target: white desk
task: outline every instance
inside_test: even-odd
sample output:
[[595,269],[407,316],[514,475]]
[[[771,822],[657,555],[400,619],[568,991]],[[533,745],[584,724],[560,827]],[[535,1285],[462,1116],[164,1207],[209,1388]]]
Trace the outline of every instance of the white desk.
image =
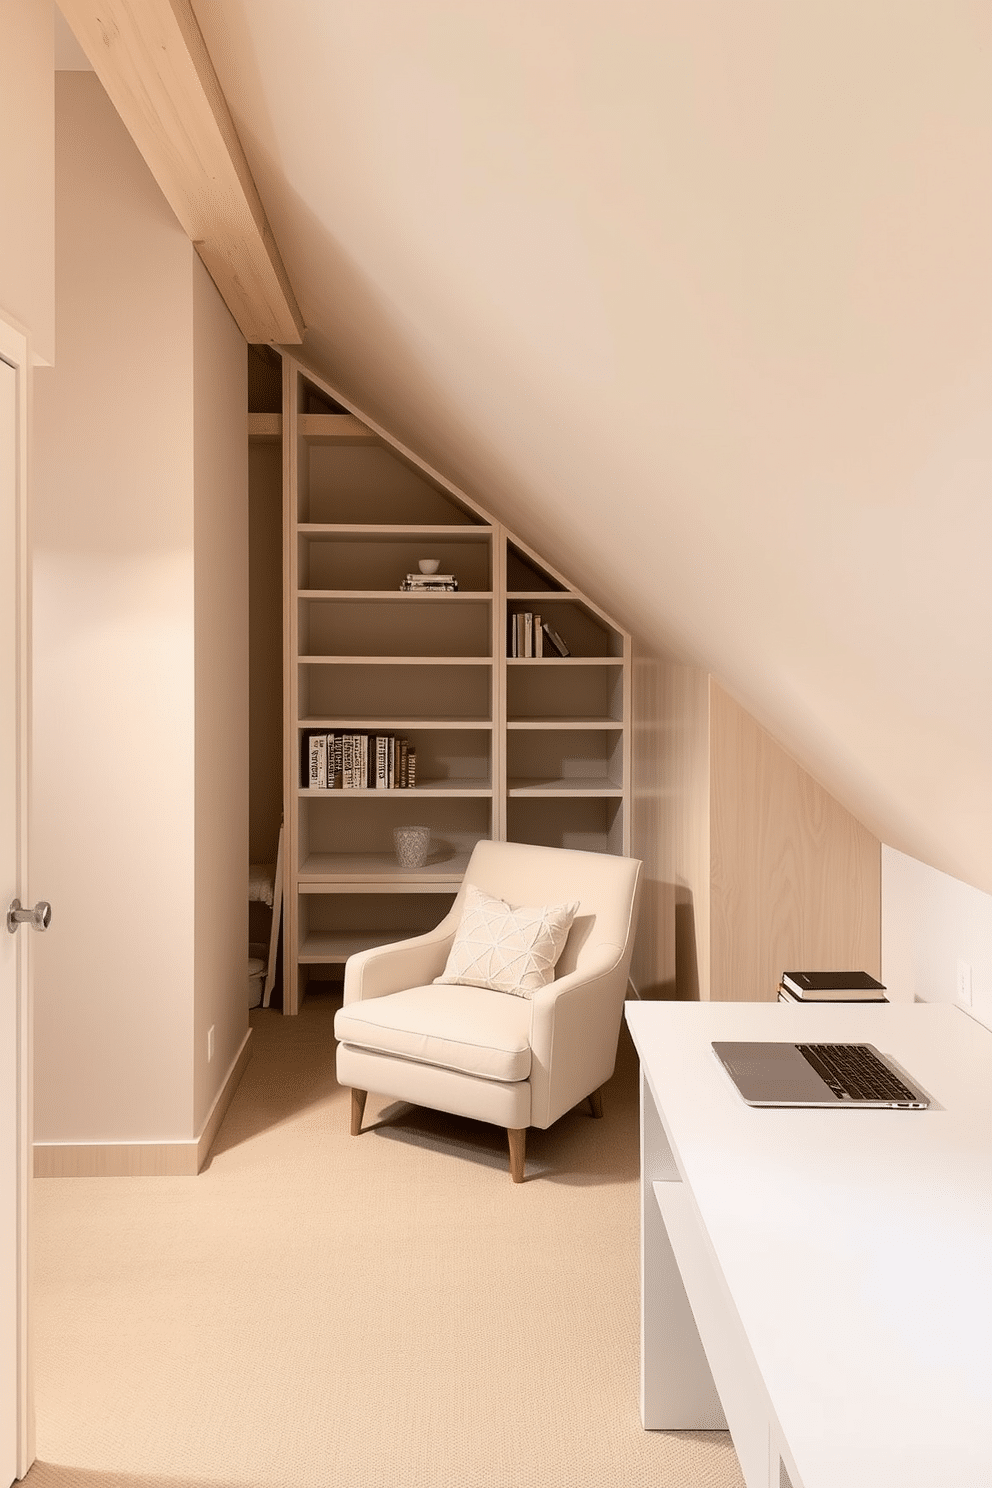
[[[627,1003],[627,1020],[642,1063],[642,1421],[648,1429],[713,1429],[729,1425],[748,1488],[989,1488],[992,1483],[992,1033],[950,1006],[798,1007],[781,1004]],[[927,1112],[755,1110],[745,1105],[711,1051],[712,1039],[843,1039],[872,1042],[904,1067],[936,1103]]]

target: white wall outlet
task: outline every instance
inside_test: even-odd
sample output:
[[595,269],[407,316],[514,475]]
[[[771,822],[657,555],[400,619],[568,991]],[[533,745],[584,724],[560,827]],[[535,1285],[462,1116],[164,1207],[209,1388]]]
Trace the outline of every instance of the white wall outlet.
[[969,1008],[972,1004],[972,969],[970,964],[962,960],[958,960],[957,967],[957,977],[956,994],[958,1002]]
[[212,1061],[214,1055],[215,1039],[215,1025],[211,1025],[207,1033],[207,1056],[208,1062]]

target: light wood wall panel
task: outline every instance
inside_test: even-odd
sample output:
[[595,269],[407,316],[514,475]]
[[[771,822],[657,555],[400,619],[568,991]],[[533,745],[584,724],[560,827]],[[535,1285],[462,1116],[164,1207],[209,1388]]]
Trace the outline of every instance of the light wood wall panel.
[[710,850],[711,972],[709,995],[716,1000],[774,1000],[781,971],[793,967],[807,969],[858,968],[880,975],[880,843],[781,748],[722,688],[710,681]]
[[631,978],[640,998],[698,999],[708,985],[709,967],[708,703],[707,676],[702,670],[635,649],[633,670],[632,853],[644,861],[641,911]]
[[673,996],[675,969],[670,857],[671,835],[667,828],[666,802],[663,787],[663,764],[665,749],[661,660],[635,652],[632,675],[634,725],[632,751],[632,855],[643,860],[638,928],[630,975],[632,984],[641,998],[661,998]]

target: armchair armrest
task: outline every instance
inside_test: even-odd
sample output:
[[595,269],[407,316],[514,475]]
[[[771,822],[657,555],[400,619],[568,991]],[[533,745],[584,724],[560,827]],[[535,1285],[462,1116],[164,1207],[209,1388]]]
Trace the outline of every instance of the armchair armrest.
[[535,993],[532,999],[531,1047],[532,1125],[545,1128],[608,1080],[613,1072],[626,991],[629,956],[625,946],[604,944],[598,948],[595,958],[580,971],[572,972]]
[[344,982],[344,1003],[366,1000],[428,983],[443,972],[458,921],[449,914],[439,925],[429,932],[384,946],[371,948],[350,956],[346,962]]

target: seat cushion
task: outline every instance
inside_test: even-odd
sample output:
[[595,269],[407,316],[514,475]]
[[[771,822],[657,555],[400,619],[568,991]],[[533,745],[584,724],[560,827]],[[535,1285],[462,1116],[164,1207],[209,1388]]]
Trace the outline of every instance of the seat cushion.
[[449,985],[428,985],[345,1005],[335,1014],[335,1035],[340,1042],[491,1080],[513,1082],[528,1079],[531,1066],[530,1030],[531,1010],[528,1002],[486,989]]

